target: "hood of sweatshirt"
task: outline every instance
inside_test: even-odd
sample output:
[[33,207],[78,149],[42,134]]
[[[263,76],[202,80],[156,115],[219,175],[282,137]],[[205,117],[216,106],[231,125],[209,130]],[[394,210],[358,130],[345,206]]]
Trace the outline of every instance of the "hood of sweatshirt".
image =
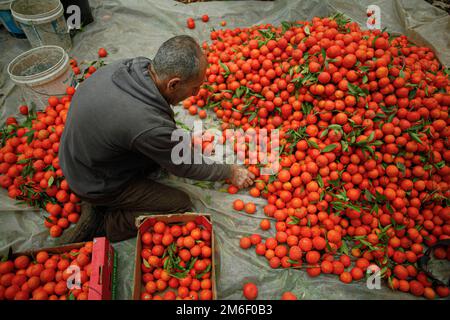
[[116,70],[112,76],[112,80],[116,86],[126,93],[146,104],[148,104],[158,108],[163,112],[168,113],[173,119],[174,115],[172,108],[159,91],[151,76],[148,68],[152,60],[144,57],[138,57],[131,59],[123,60],[121,67]]

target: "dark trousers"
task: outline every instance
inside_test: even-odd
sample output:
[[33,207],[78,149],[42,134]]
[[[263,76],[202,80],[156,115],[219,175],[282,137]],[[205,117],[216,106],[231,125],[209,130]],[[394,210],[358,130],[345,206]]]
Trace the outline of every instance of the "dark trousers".
[[103,226],[102,230],[111,242],[116,242],[121,241],[135,237],[137,233],[137,228],[135,224],[135,219],[140,216],[145,215],[159,214],[182,213],[192,210],[192,204],[188,195],[182,191],[148,179],[141,179],[131,183],[118,195],[112,199],[92,199],[80,198],[94,206],[94,212],[104,215]]

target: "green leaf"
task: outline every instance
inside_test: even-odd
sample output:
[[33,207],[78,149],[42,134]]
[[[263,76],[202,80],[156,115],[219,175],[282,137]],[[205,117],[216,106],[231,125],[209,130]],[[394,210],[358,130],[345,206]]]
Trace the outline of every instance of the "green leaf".
[[363,84],[367,83],[368,79],[367,75],[363,75],[362,80],[362,82]]
[[191,127],[190,129],[187,125],[180,121],[176,121],[176,125],[179,127],[188,131],[191,131]]
[[336,187],[339,186],[340,180],[341,179],[337,179],[335,180],[331,180],[327,181],[330,182],[328,183]]
[[411,90],[408,95],[408,99],[411,100],[415,98],[417,90],[417,88],[415,88]]
[[319,138],[321,138],[325,137],[328,133],[329,129],[325,129],[320,135]]
[[386,208],[392,213],[394,213],[394,210],[390,204],[391,203],[386,203]]
[[380,140],[377,140],[375,141],[369,145],[373,146],[380,146],[384,144],[384,142]]
[[30,137],[30,136],[34,137],[35,130],[34,132],[34,130],[30,130],[23,135],[26,137]]
[[406,225],[397,225],[393,228],[396,230],[401,230],[406,228]]
[[371,192],[367,189],[366,190],[365,188],[364,193],[368,201],[371,202],[375,199]]
[[331,203],[334,209],[339,211],[343,211],[345,209],[343,204],[342,202],[334,201]]
[[370,211],[371,213],[378,212],[379,208],[378,204],[375,203],[371,209]]
[[25,164],[29,163],[32,159],[23,159],[19,161],[18,160],[17,164]]
[[29,144],[33,141],[34,137],[34,130],[32,135],[31,133],[28,137],[27,135],[27,144]]
[[297,225],[300,221],[300,219],[299,218],[295,216],[291,216],[290,219],[291,217],[291,221],[287,223],[290,225]]
[[370,67],[368,66],[360,66],[359,69],[362,73],[367,73],[370,69]]
[[236,91],[236,95],[239,99],[246,90],[246,87],[244,86],[240,86]]
[[317,177],[317,181],[320,188],[323,188],[324,187],[324,183],[322,178],[320,174],[318,174]]
[[299,262],[300,261],[296,261],[291,259],[287,259],[287,262],[293,264],[298,264]]
[[151,268],[151,267],[147,260],[145,259],[142,260],[145,267],[147,268]]
[[342,244],[340,248],[339,247],[339,252],[343,253],[344,254],[348,255],[349,251],[348,247],[345,241],[342,241]]
[[264,30],[260,29],[257,31],[263,36],[266,41],[264,44],[267,43],[268,40],[275,39],[275,35],[276,36],[274,32],[268,30]]
[[312,147],[316,149],[320,149],[319,148],[318,144],[314,141],[312,140],[308,140],[307,142],[308,146]]
[[410,137],[415,141],[418,143],[423,144],[423,143],[419,136],[417,136],[419,135],[413,132],[409,132]]
[[406,168],[404,164],[400,162],[397,162],[396,165],[399,170],[404,174],[406,172]]
[[55,167],[51,166],[53,165],[47,165],[49,166],[45,167],[43,171],[56,171]]
[[258,48],[260,48],[267,43],[265,42],[267,41],[263,41],[259,40],[258,43]]
[[195,278],[199,279],[209,272],[210,272],[212,267],[211,268],[212,264],[209,264],[205,270],[201,273],[195,276]]
[[304,31],[306,35],[310,35],[310,31],[309,26],[305,26],[304,29]]
[[[170,259],[167,259],[164,261],[163,268],[166,270],[171,268],[168,268],[170,261]],[[145,262],[145,259],[144,260]]]
[[311,103],[307,102],[302,102],[302,111],[304,115],[306,115],[310,114],[313,108],[313,105]]
[[437,169],[441,169],[445,166],[445,162],[444,160],[440,162],[439,162],[434,165]]
[[294,72],[294,67],[292,67],[289,69],[289,73],[290,77],[292,77]]
[[256,118],[257,114],[256,112],[253,112],[248,119],[249,122],[253,121],[252,120]]
[[193,268],[195,263],[198,259],[196,256],[194,259],[192,259],[189,265],[186,269],[188,271],[189,271]]
[[344,29],[346,24],[350,22],[350,19],[345,17],[343,13],[338,12],[331,16],[331,19],[335,20],[338,25],[339,31],[343,31],[341,30]]
[[51,187],[54,181],[54,177],[52,176],[51,176],[48,181],[48,186]]
[[348,85],[349,93],[354,96],[356,97],[361,96],[366,96],[368,93],[368,91],[357,86],[349,82]]
[[330,152],[334,150],[336,147],[337,149],[337,145],[335,144],[331,144],[327,146],[320,152],[325,153]]
[[282,28],[282,32],[283,34],[292,27],[293,24],[291,22],[283,21],[282,23],[281,21]]
[[447,68],[443,68],[443,71],[446,76],[449,76],[450,74],[450,68],[449,67]]
[[325,192],[321,192],[320,194],[319,201],[322,201],[323,200],[325,196]]
[[219,64],[225,71],[225,72],[224,76],[228,76],[226,75],[230,74],[230,70],[229,70],[228,66],[227,66],[219,60]]
[[347,203],[346,205],[347,207],[352,209],[358,212],[361,212],[361,208],[357,206],[350,203]]

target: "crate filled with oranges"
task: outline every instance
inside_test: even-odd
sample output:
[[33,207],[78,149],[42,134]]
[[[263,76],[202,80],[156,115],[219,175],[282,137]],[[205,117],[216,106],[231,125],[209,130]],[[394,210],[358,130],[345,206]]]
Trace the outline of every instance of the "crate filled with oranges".
[[214,238],[211,217],[205,214],[186,213],[184,214],[156,215],[137,218],[138,233],[136,247],[136,254],[133,299],[138,300],[211,300],[217,298],[215,276],[214,249]]
[[116,256],[114,250],[106,238],[102,237],[88,242],[78,243],[57,247],[40,249],[19,253],[10,253],[0,261],[0,300],[113,300],[115,296],[116,270]]

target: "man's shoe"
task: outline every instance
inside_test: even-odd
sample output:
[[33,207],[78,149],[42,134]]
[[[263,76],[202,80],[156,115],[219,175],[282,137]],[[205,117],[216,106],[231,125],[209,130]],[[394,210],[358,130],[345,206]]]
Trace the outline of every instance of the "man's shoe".
[[92,241],[94,237],[101,236],[105,236],[104,219],[104,214],[90,204],[82,201],[81,208],[81,213],[79,221],[75,225],[75,226],[66,230],[58,240],[59,245],[66,244],[82,242],[88,241]]

